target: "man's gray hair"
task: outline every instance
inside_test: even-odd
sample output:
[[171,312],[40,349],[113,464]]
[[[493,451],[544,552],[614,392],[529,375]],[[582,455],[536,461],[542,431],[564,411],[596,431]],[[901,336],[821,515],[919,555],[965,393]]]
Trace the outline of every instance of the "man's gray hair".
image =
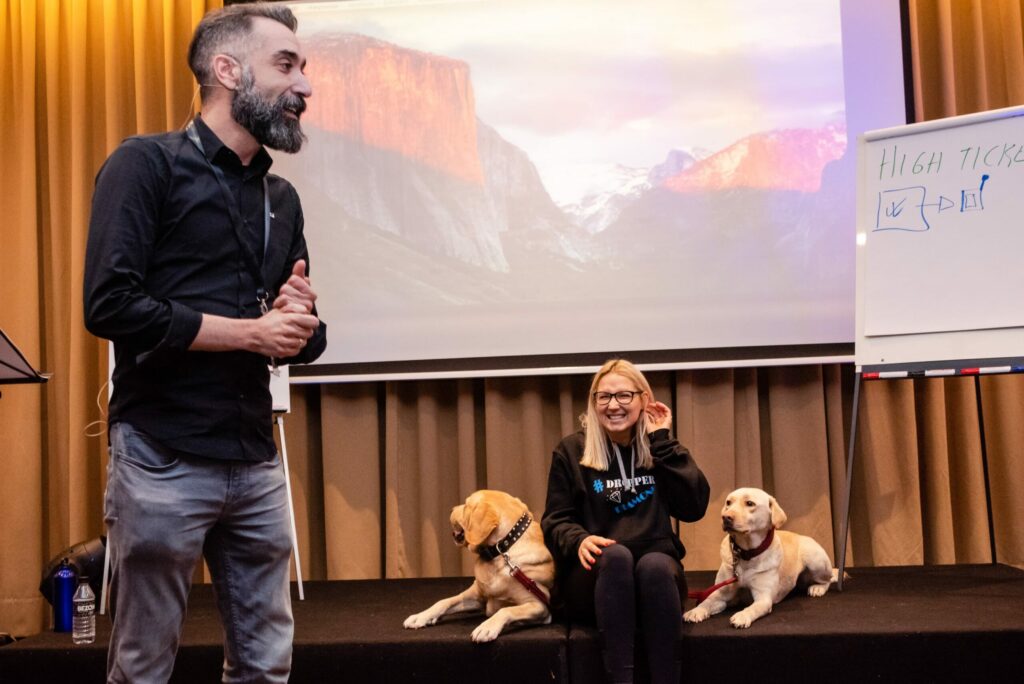
[[[212,83],[211,63],[213,56],[226,51],[234,46],[242,45],[251,37],[253,17],[261,17],[277,21],[295,32],[298,24],[296,17],[287,6],[261,2],[232,5],[208,13],[204,16],[195,29],[188,51],[188,63],[199,84],[204,85]],[[245,55],[234,55],[239,58]]]

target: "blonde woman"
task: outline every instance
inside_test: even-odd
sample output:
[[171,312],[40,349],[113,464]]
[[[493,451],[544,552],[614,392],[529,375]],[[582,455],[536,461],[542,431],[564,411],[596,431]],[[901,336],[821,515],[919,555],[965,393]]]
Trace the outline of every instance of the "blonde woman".
[[581,416],[582,430],[564,438],[554,450],[548,483],[546,509],[541,522],[547,544],[558,562],[559,587],[566,611],[572,620],[595,621],[602,638],[602,654],[610,683],[633,682],[634,640],[638,625],[643,636],[652,683],[681,681],[677,643],[681,628],[681,610],[686,588],[681,562],[686,551],[672,528],[670,515],[688,523],[702,518],[709,502],[709,483],[687,450],[671,436],[672,413],[667,405],[655,400],[648,381],[633,364],[623,359],[606,362],[593,378],[586,415]]

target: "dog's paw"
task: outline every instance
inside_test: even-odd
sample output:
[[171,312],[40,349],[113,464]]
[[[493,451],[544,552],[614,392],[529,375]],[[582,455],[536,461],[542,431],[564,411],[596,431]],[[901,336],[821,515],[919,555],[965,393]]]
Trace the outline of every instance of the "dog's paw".
[[684,621],[694,623],[702,622],[710,617],[709,611],[703,607],[699,606],[684,613],[683,616]]
[[502,630],[502,625],[493,623],[491,620],[487,620],[476,627],[471,634],[471,640],[476,643],[485,643],[495,640],[500,634]]
[[436,624],[438,617],[433,617],[426,612],[422,612],[409,616],[403,623],[403,627],[407,629],[418,629]]
[[829,588],[829,584],[818,584],[816,585],[810,585],[807,590],[808,596],[815,597],[820,597],[826,594]]
[[730,622],[734,627],[742,629],[749,628],[753,621],[753,619],[749,613],[745,610],[735,614],[730,618]]

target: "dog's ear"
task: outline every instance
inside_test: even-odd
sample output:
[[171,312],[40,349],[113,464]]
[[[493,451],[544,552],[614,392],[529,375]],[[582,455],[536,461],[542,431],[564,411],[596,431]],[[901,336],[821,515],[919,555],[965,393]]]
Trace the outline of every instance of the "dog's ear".
[[452,508],[449,518],[449,522],[453,529],[457,527],[462,530],[463,526],[465,505],[461,504]]
[[769,496],[769,508],[771,512],[771,522],[775,528],[781,528],[787,520],[787,516],[785,512],[781,507],[773,496]]
[[497,527],[500,521],[497,510],[486,501],[480,501],[471,507],[467,505],[465,510],[464,527],[466,540],[470,545],[477,546],[483,543]]

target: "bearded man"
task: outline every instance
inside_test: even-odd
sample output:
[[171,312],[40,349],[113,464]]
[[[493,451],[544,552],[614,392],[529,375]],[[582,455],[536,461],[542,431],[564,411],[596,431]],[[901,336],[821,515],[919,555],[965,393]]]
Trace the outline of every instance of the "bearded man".
[[307,271],[308,257],[299,198],[289,182],[267,173],[272,161],[265,147],[295,153],[304,141],[299,121],[311,92],[293,13],[284,5],[234,5],[204,16],[189,47],[189,63],[202,92],[202,112],[182,131],[126,139],[110,156],[97,176],[85,262],[84,305],[86,328],[114,343],[115,364],[109,414],[110,455],[104,506],[111,566],[112,633],[107,667],[109,682],[166,682],[171,675],[193,573],[201,556],[208,564],[225,634],[223,681],[285,682],[290,673],[293,627],[289,587],[290,534],[284,474],[273,439],[268,364],[304,363],[316,359],[326,347],[326,326],[319,321]]

